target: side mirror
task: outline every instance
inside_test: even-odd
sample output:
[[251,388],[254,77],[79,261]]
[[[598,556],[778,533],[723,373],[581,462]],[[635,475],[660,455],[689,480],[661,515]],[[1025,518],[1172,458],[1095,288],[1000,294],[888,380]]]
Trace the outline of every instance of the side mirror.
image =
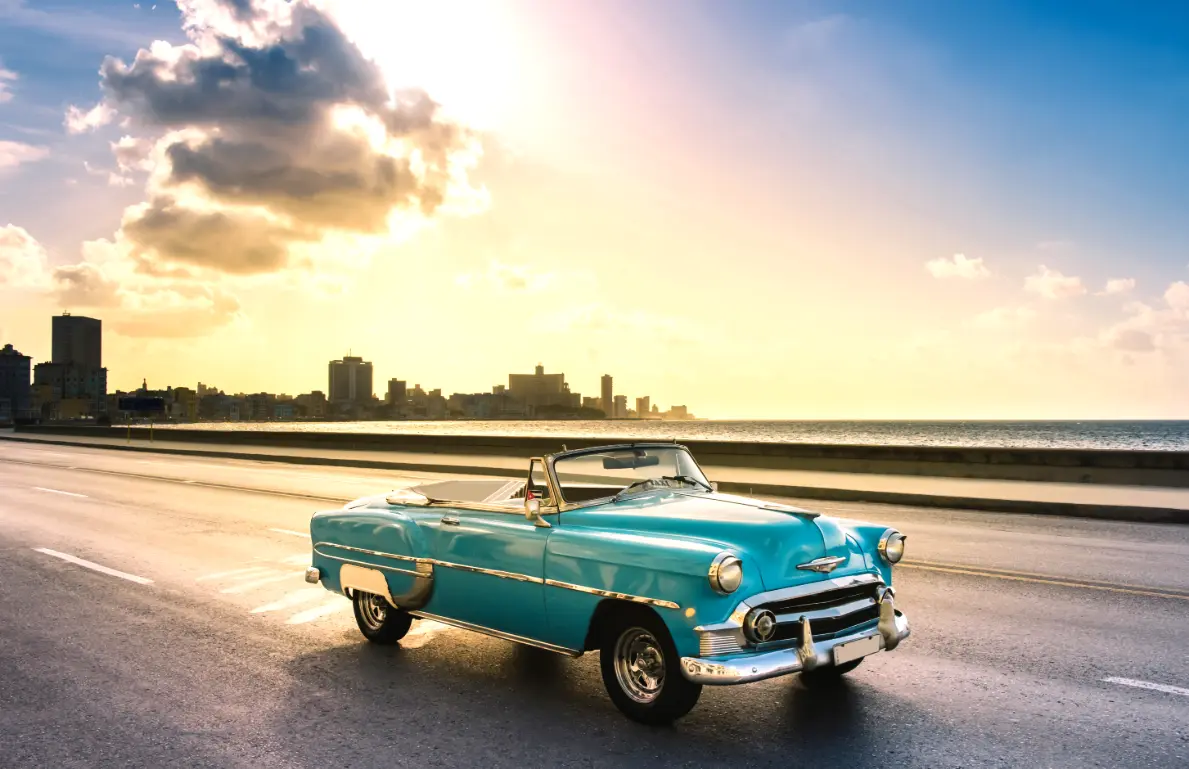
[[540,518],[540,500],[536,498],[530,498],[525,500],[525,511],[526,519],[531,520],[536,520]]

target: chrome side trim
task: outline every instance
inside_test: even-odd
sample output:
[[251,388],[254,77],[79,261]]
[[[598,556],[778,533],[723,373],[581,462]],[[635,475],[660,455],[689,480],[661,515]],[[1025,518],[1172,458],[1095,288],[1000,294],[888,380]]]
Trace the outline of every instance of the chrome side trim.
[[331,559],[341,562],[369,568],[382,570],[407,575],[427,580],[433,578],[432,571],[428,573],[378,564],[356,560],[319,551],[315,545],[314,551],[318,554]]
[[425,561],[435,566],[476,573],[484,574],[510,580],[540,584],[546,582],[541,578],[523,574],[484,568],[432,559],[425,559]]
[[478,625],[418,610],[408,612],[414,616],[490,636],[574,657],[582,656],[582,651],[540,641]]
[[324,541],[320,541],[314,544],[314,550],[320,554],[329,557],[335,557],[318,551],[318,547],[328,547],[398,560],[415,562],[419,562],[427,560],[414,557],[349,546]]
[[545,579],[544,584],[549,586],[572,590],[620,600],[635,602],[670,609],[680,609],[680,605],[671,601],[615,592],[573,584],[551,579]]

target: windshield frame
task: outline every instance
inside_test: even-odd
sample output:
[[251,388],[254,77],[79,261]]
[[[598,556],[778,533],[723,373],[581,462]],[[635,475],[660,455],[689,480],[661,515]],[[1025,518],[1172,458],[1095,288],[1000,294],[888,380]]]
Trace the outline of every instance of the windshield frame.
[[555,464],[558,460],[563,460],[587,454],[596,454],[610,451],[640,449],[676,449],[684,452],[710,488],[696,486],[697,492],[710,493],[717,489],[709,479],[692,452],[687,446],[673,442],[641,442],[639,443],[611,444],[561,452],[544,457],[550,480],[558,496],[558,508],[559,512],[605,504],[614,500],[621,489],[605,497],[571,502],[566,500],[563,488],[557,476]]

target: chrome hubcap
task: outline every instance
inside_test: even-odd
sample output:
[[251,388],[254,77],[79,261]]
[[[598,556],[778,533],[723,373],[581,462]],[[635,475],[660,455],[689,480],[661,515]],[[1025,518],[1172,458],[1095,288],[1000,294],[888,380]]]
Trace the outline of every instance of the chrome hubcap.
[[651,633],[641,628],[630,628],[622,633],[617,641],[614,652],[614,667],[618,681],[622,689],[631,699],[644,704],[652,703],[659,695],[664,684],[665,668],[663,652],[659,644]]
[[360,597],[360,613],[365,624],[372,630],[377,630],[381,629],[386,619],[388,608],[387,600],[382,596],[371,594],[366,594]]

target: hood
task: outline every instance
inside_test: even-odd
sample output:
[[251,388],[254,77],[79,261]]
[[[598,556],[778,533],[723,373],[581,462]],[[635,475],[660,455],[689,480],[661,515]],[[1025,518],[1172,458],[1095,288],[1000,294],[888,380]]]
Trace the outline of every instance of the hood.
[[644,532],[713,543],[740,556],[744,561],[744,568],[758,569],[766,590],[822,580],[825,574],[796,567],[826,556],[846,557],[829,576],[837,576],[865,571],[868,564],[857,542],[848,537],[847,530],[835,520],[794,507],[726,494],[661,490],[564,514],[563,521],[627,531]]

